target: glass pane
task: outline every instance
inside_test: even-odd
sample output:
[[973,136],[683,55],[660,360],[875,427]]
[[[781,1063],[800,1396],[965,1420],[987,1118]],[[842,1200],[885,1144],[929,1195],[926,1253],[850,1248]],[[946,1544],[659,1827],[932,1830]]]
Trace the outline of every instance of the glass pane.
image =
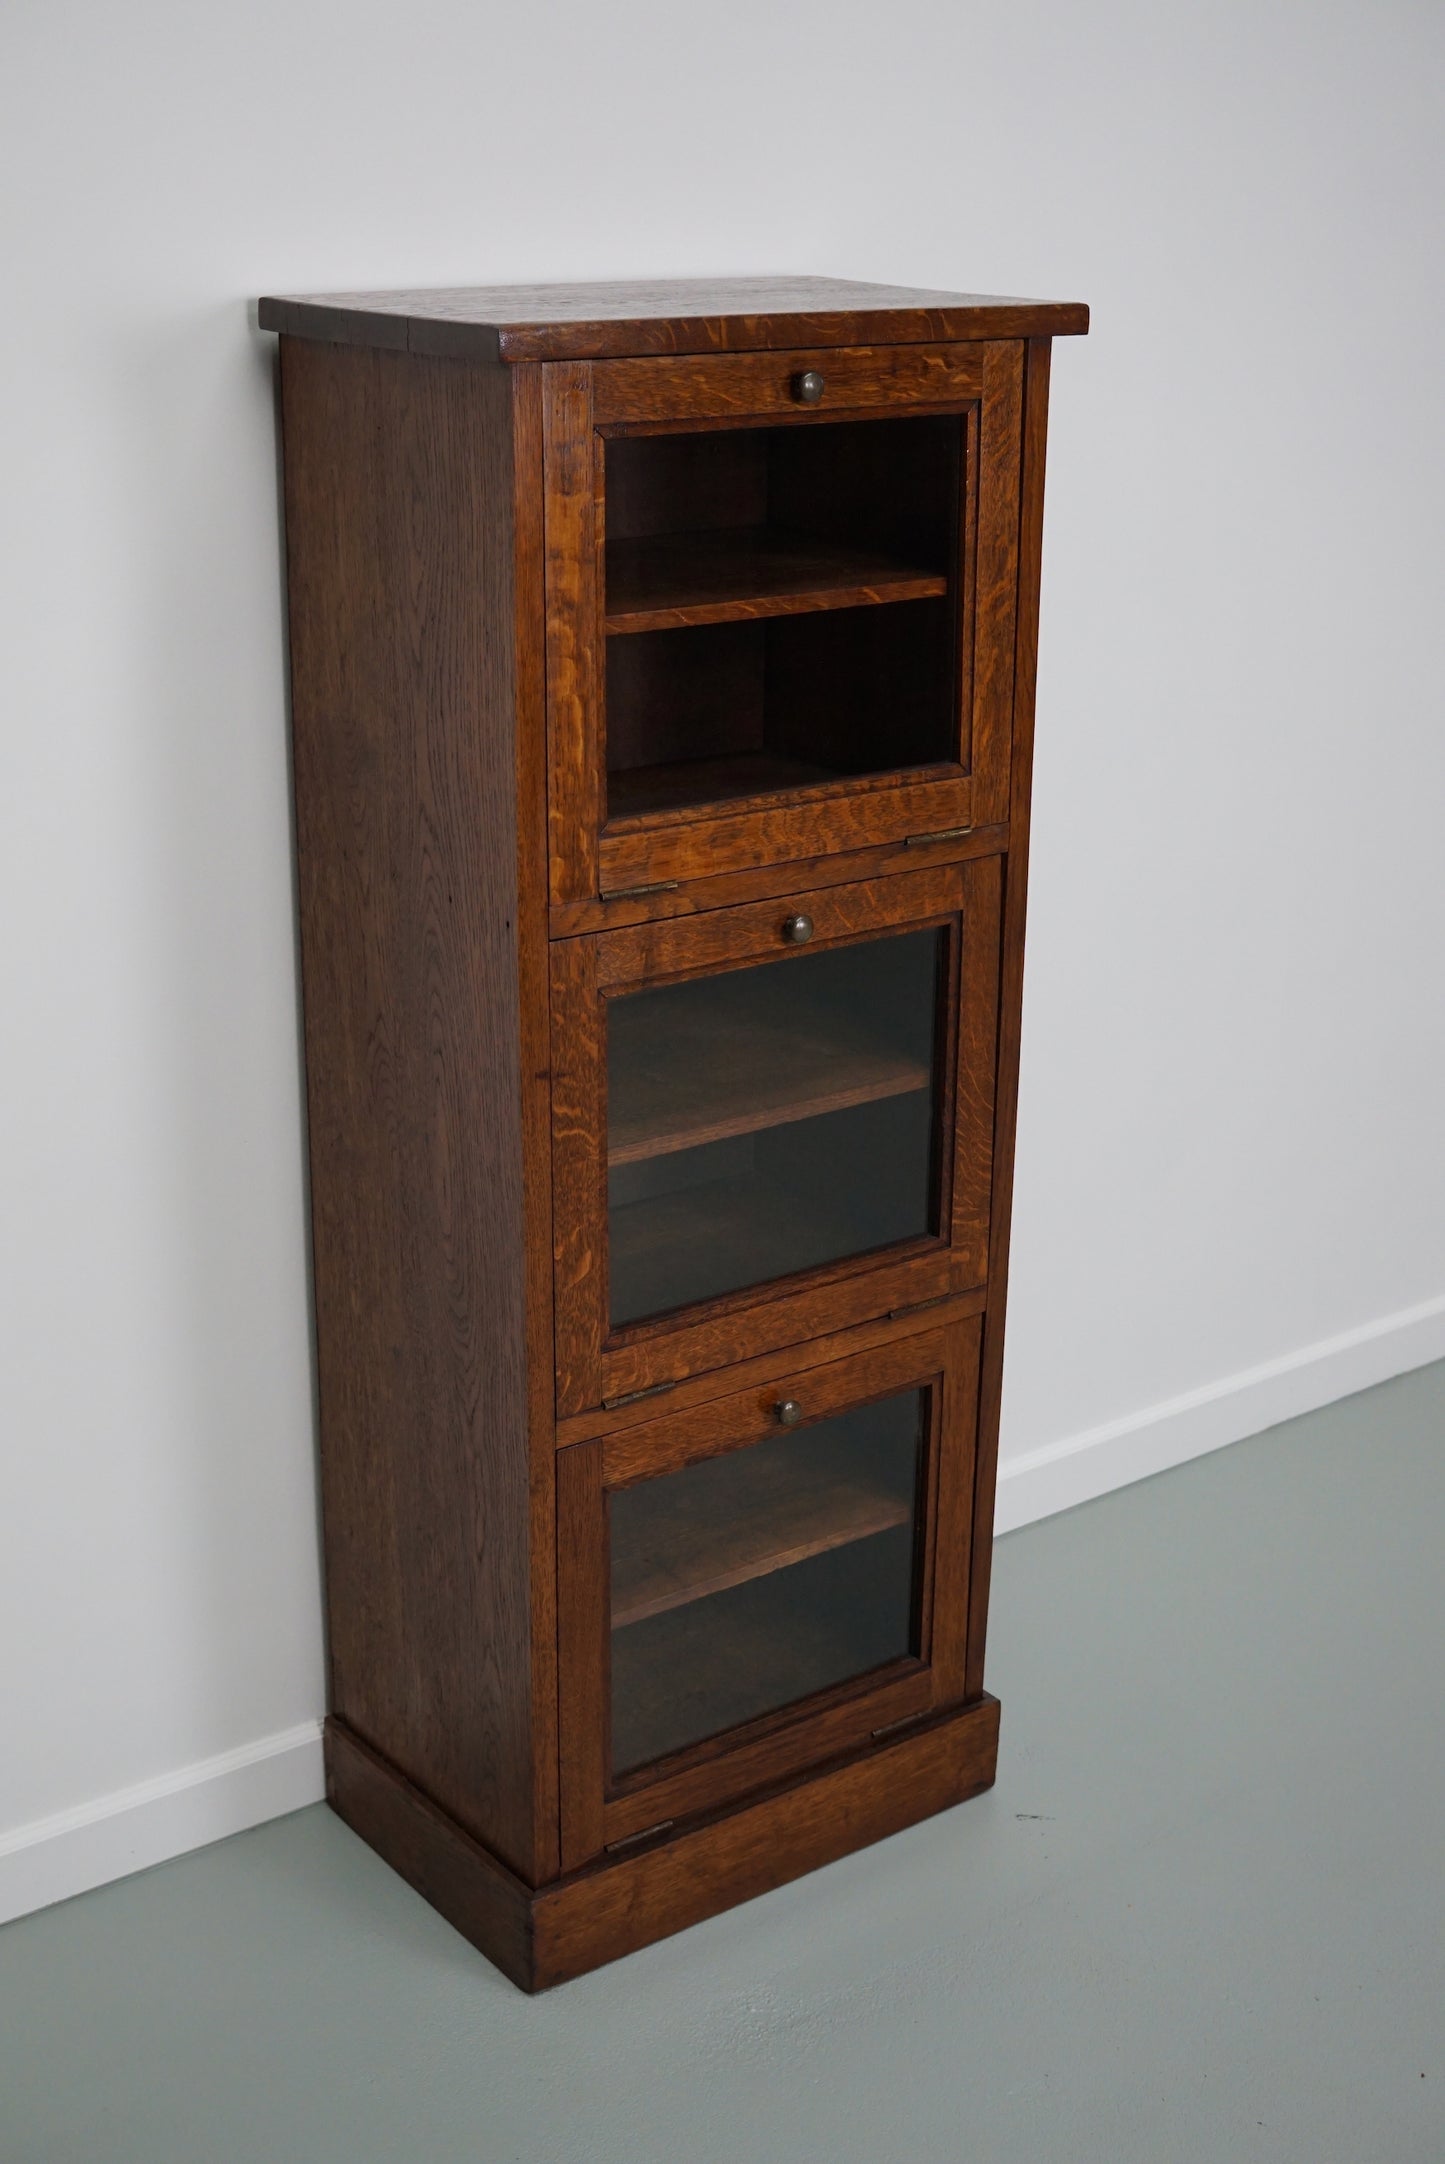
[[606,557],[608,816],[613,819],[957,759],[961,419],[930,417],[613,439],[606,449]]
[[918,1651],[916,1535],[926,1393],[915,1389],[612,1494],[610,1501],[612,1758],[618,1774]]
[[615,1326],[935,1230],[935,1034],[944,932],[930,929],[788,958],[608,1001],[609,1314]]

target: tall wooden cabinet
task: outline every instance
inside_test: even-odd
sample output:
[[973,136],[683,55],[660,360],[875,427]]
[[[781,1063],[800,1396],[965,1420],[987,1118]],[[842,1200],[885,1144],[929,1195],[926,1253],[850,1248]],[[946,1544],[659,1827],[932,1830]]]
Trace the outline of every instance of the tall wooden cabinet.
[[525,1989],[579,1973],[972,1795],[993,1780],[999,1720],[983,1668],[1018,1051],[1046,407],[1051,336],[1086,329],[1084,308],[811,280],[552,287],[265,300],[259,320],[280,335],[296,799],[330,1662],[329,1793],[341,1816]]

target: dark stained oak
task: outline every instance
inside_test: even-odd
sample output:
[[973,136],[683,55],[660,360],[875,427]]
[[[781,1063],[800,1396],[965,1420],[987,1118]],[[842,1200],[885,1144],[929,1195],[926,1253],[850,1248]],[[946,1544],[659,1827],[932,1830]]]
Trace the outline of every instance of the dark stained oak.
[[968,918],[954,1021],[955,1068],[951,1231],[953,1248],[971,1277],[981,1282],[987,1274],[992,1202],[992,1164],[999,973],[1002,859],[995,857],[976,860],[965,872]]
[[534,1889],[460,1822],[333,1713],[326,1718],[324,1733],[327,1800],[342,1819],[445,1918],[518,1986],[529,1992],[542,1988],[534,1953]]
[[1015,658],[1015,594],[1018,574],[1019,454],[1022,401],[1021,347],[991,345],[986,351],[986,394],[981,409],[978,455],[982,477],[978,495],[974,616],[971,769],[973,777],[972,815],[977,823],[1003,821],[1009,813],[1010,739]]
[[849,1327],[873,1317],[973,1289],[980,1282],[973,1261],[954,1257],[939,1243],[922,1240],[798,1273],[760,1298],[749,1289],[615,1335],[600,1352],[594,1380],[585,1382],[575,1403],[559,1396],[559,1414],[606,1407],[636,1390],[654,1388]]
[[[605,1733],[610,1711],[608,1684],[608,1540],[601,1486],[602,1448],[595,1442],[557,1455],[556,1468],[558,1554],[568,1559],[558,1584],[559,1797],[566,1796],[566,1809],[559,1812],[560,1865],[564,1871],[599,1855],[606,1845]],[[585,1718],[578,1718],[571,1704],[583,1678],[589,1701]]]
[[604,1228],[607,1208],[605,1039],[597,981],[597,941],[580,939],[554,943],[551,952],[552,1025],[556,1052],[551,1071],[553,1194],[562,1205],[553,1212],[554,1402],[558,1413],[579,1411],[602,1400],[602,1349],[606,1297]]
[[[1050,337],[1087,329],[1084,307],[801,278],[330,295],[260,303],[280,346],[294,772],[329,1663],[328,1797],[350,1824],[524,1990],[548,1988],[978,1792],[995,1777],[999,1708],[983,1691],[1017,1100]],[[932,1063],[890,1008],[919,1012],[907,976],[824,1007],[783,967],[774,1005],[735,996],[752,966],[908,932],[928,941],[936,998]],[[912,1133],[921,1181],[931,1091],[933,1217],[870,1218],[865,1185],[832,1236],[822,1222],[873,1155],[861,1138],[834,1183],[825,1138]],[[702,1241],[737,1246],[737,1271],[692,1279],[739,1289],[678,1304]],[[658,1312],[613,1328],[609,1277],[653,1285]],[[727,1211],[702,1207],[713,1174],[726,1177]],[[860,1253],[869,1225],[910,1233]],[[814,924],[802,950],[784,932],[799,912]]]
[[[608,780],[609,824],[662,812],[673,812],[745,798],[768,798],[821,784],[835,786],[841,778],[836,770],[766,752],[742,752],[706,759],[690,759],[611,771]],[[776,875],[764,884],[776,885]]]
[[1088,309],[1082,305],[949,293],[811,276],[705,280],[669,280],[421,290],[262,298],[258,308],[260,328],[299,337],[445,356],[547,361],[605,356],[902,343],[1077,334],[1088,330]]
[[[982,346],[878,345],[839,351],[835,341],[821,340],[815,351],[801,335],[780,352],[691,354],[681,358],[599,361],[593,370],[596,420],[611,432],[660,431],[703,417],[722,430],[752,421],[785,417],[808,424],[831,418],[840,410],[875,414],[958,405],[981,395],[984,366]],[[798,397],[799,377],[810,373],[823,380],[822,397],[805,405]]]
[[544,1985],[595,1965],[597,1961],[667,1934],[948,1807],[991,1786],[997,1771],[998,1702],[987,1699],[779,1791],[776,1795],[602,1868],[585,1898],[568,1900],[560,1887],[554,1903],[541,1902],[536,1963]]
[[985,827],[926,830],[898,841],[861,849],[844,849],[833,855],[759,866],[640,891],[621,892],[574,905],[555,906],[549,914],[553,939],[703,913],[770,895],[783,902],[792,895],[945,862],[959,862],[1002,853],[1007,847],[1007,825]]
[[[550,1062],[549,946],[544,912],[534,902],[516,913],[519,1007],[518,1051],[523,1082],[523,1183],[526,1232],[524,1254],[531,1553],[544,1560],[531,1585],[532,1730],[536,1856],[542,1877],[559,1857],[555,1491],[539,1456],[553,1430],[551,1214],[551,1109],[546,1083]],[[537,513],[543,466],[543,400],[541,367],[529,364],[514,369],[511,531],[513,544],[515,689],[515,747],[518,895],[536,898],[546,893],[548,861],[543,532]]]
[[1018,597],[1011,739],[1010,851],[1004,871],[1002,975],[994,1119],[992,1220],[995,1228],[989,1263],[987,1315],[983,1343],[979,1449],[973,1503],[976,1545],[971,1585],[966,1688],[982,1689],[996,1484],[1018,1089],[1032,771],[1050,353],[1048,339],[1030,340],[1025,356]]
[[762,1794],[751,1804],[651,1841],[533,1891],[335,1718],[327,1722],[328,1795],[338,1813],[449,1921],[526,1992],[541,1992],[739,1904],[986,1790],[996,1778],[999,1702],[987,1697]]
[[601,813],[603,774],[601,766],[603,525],[600,440],[592,433],[590,374],[585,367],[552,367],[543,371],[542,410],[543,454],[541,478],[545,576],[545,659],[549,785],[547,802],[550,894],[554,900],[572,899],[597,890],[597,834]]
[[[713,1403],[720,1393],[755,1387],[768,1392],[765,1403],[774,1403],[783,1392],[776,1386],[797,1370],[797,1347],[786,1346],[669,1384],[662,1391],[629,1398],[556,1422],[556,1435],[559,1451],[578,1441],[624,1434],[654,1421],[663,1409],[675,1414]],[[813,1337],[808,1344],[808,1357],[823,1365],[912,1334],[922,1325],[939,1327],[981,1313],[984,1302],[982,1287],[922,1299],[897,1307],[872,1320]]]
[[[971,777],[946,769],[923,779],[852,780],[835,775],[819,787],[794,789],[790,795],[714,814],[704,805],[656,822],[613,823],[602,833],[597,849],[598,891],[602,899],[654,882],[690,880],[804,859],[830,847],[857,851],[974,825]],[[582,899],[576,887],[558,900]]]
[[623,1486],[717,1456],[736,1445],[762,1440],[780,1432],[775,1411],[780,1398],[798,1400],[809,1422],[825,1419],[855,1405],[896,1393],[944,1368],[949,1350],[972,1345],[972,1318],[949,1306],[949,1320],[940,1320],[941,1310],[916,1313],[908,1327],[886,1336],[858,1331],[838,1340],[830,1354],[825,1341],[813,1340],[792,1350],[789,1364],[766,1383],[739,1388],[740,1371],[734,1368],[716,1382],[712,1394],[688,1405],[670,1394],[647,1408],[647,1417],[605,1436],[605,1473],[610,1484]]
[[517,379],[508,371],[297,343],[282,358],[294,762],[332,1707],[526,1878],[555,1869],[555,1750],[536,1710],[553,1663],[550,1407],[529,1387],[528,1346],[545,1344],[545,1291],[526,1259],[548,1217],[545,1004],[538,1008],[539,926],[519,945],[516,889],[535,850],[536,800],[518,792],[519,769],[540,786],[540,763],[517,745],[518,718],[535,714],[538,656],[532,609],[518,626],[518,580],[530,544],[516,529]]
[[[801,1649],[776,1644],[776,1633],[753,1628],[752,1648],[780,1686],[776,1710],[614,1777],[603,1812],[604,1850],[627,1844],[670,1819],[674,1827],[684,1827],[703,1814],[739,1801],[868,1744],[876,1733],[926,1718],[938,1697],[929,1667],[904,1657],[834,1684],[820,1678],[818,1670],[802,1675]],[[784,1702],[787,1683],[795,1677],[809,1694],[802,1704]],[[698,1682],[705,1689],[719,1674],[714,1661],[699,1661]],[[736,1655],[748,1654],[748,1639],[733,1637]]]
[[964,877],[955,866],[920,866],[897,878],[828,888],[814,897],[792,898],[786,907],[766,900],[725,911],[710,911],[686,920],[647,922],[602,936],[596,943],[598,985],[609,991],[642,986],[652,977],[680,977],[753,961],[795,958],[803,951],[790,946],[783,929],[787,918],[801,911],[810,917],[814,928],[805,953],[815,954],[834,944],[943,919],[960,908]]
[[947,592],[947,576],[859,549],[764,528],[732,529],[608,542],[605,629],[614,635],[927,598]]

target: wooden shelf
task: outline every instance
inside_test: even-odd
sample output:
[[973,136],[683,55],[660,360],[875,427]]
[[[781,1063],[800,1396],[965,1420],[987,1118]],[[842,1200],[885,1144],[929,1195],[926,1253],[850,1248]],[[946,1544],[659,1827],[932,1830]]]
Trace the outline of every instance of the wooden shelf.
[[610,1214],[611,1307],[615,1324],[624,1325],[749,1286],[759,1286],[823,1264],[925,1234],[926,1223],[886,1224],[880,1208],[870,1216],[861,1205],[805,1206],[773,1180],[753,1177],[714,1181],[614,1208]]
[[845,779],[840,769],[762,752],[751,752],[610,771],[608,777],[608,819],[612,821],[756,796],[773,795]]
[[874,1537],[812,1556],[795,1567],[736,1585],[709,1599],[690,1602],[647,1618],[610,1635],[613,1768],[620,1774],[909,1655],[912,1648],[912,1542],[906,1529],[894,1527]]
[[735,989],[721,980],[707,1005],[645,999],[613,1002],[610,1017],[608,1166],[638,1162],[751,1132],[929,1088],[932,1077],[926,1062],[878,1042],[844,1014],[795,1002],[790,1010],[759,1013],[753,988],[744,980]]
[[714,1181],[613,1208],[609,1214],[611,1301],[614,1321],[627,1323],[716,1296],[721,1288],[764,1283],[850,1252],[858,1247],[840,1211],[836,1223],[825,1222],[817,1212],[804,1212],[775,1186],[759,1180]]
[[947,594],[948,577],[874,552],[770,528],[725,528],[610,542],[606,549],[606,632],[624,634],[930,598]]
[[686,1474],[650,1484],[645,1493],[623,1499],[613,1508],[612,1625],[615,1630],[858,1540],[911,1522],[912,1495],[883,1478],[887,1456],[874,1446],[848,1447],[827,1433],[789,1438],[785,1446],[768,1442],[689,1469]]

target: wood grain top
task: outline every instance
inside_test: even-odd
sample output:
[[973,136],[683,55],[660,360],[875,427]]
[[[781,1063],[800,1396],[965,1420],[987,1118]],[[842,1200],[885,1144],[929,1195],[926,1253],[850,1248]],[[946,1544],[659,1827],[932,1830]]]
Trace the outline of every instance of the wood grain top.
[[261,329],[339,344],[357,344],[439,356],[500,358],[507,362],[1081,334],[1089,327],[1085,304],[942,292],[828,278],[771,277],[706,280],[658,280],[265,297],[258,304]]

